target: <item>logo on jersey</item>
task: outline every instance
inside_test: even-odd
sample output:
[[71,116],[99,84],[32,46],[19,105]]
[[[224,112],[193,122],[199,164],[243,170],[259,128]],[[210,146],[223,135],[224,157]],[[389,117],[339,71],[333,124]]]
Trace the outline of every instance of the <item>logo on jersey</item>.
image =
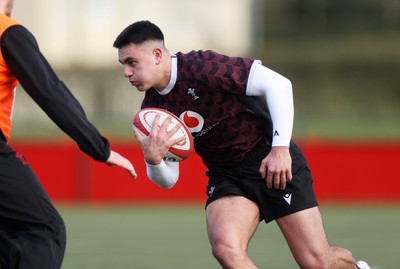
[[199,114],[193,111],[184,111],[179,117],[186,125],[191,133],[193,133],[200,132],[202,129],[204,125],[204,118]]
[[194,99],[195,100],[197,100],[199,97],[196,93],[195,89],[191,88],[188,88],[187,94],[191,95]]

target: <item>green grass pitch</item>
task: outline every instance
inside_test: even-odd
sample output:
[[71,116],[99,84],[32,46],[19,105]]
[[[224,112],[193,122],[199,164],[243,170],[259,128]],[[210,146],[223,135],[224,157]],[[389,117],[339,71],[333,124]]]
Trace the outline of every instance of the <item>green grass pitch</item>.
[[[149,269],[200,269],[221,268],[212,256],[206,233],[204,210],[201,205],[185,206],[131,206],[124,205],[120,206],[58,206],[67,226],[68,240],[63,269],[126,269],[130,268]],[[376,269],[398,269],[400,253],[400,206],[379,205],[375,206],[363,205],[321,205],[321,211],[324,218],[324,222],[331,244],[343,246],[351,250],[357,259],[365,259]],[[267,225],[261,223],[257,232],[253,239],[249,248],[250,255],[260,268],[289,269],[297,267],[276,224],[272,223]]]

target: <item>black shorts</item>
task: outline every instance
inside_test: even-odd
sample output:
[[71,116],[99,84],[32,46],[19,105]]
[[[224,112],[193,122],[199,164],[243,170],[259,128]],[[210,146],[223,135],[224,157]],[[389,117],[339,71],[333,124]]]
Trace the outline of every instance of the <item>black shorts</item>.
[[293,178],[291,182],[287,183],[285,190],[275,189],[267,189],[266,180],[262,178],[259,172],[261,161],[266,157],[271,149],[265,148],[257,147],[248,153],[239,165],[232,167],[210,167],[206,174],[209,178],[207,189],[208,198],[205,206],[224,196],[233,195],[243,196],[255,202],[259,206],[261,219],[267,223],[281,217],[309,208],[314,207],[318,205],[312,186],[313,182],[310,170],[306,161],[302,153],[295,143],[291,141],[290,148],[290,152],[292,159],[292,172]]
[[0,268],[39,269],[57,269],[61,267],[65,249],[66,239],[66,233],[64,223],[61,217],[52,204],[49,198],[38,179],[31,168],[27,159],[21,154],[15,151],[7,145],[0,130]]

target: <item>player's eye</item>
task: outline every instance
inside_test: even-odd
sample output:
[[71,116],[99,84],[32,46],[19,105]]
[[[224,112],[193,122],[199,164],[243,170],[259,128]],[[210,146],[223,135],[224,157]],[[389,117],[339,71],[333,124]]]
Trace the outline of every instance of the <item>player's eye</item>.
[[122,62],[121,63],[121,64],[131,67],[135,66],[137,63],[137,61],[135,60],[128,59]]
[[137,61],[131,61],[127,63],[130,67],[133,67],[137,65]]

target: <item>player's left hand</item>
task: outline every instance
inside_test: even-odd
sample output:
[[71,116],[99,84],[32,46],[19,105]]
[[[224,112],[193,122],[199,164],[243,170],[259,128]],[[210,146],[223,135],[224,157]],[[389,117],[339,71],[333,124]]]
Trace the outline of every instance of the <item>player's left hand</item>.
[[292,161],[289,150],[289,147],[281,146],[272,147],[270,152],[263,160],[261,164],[260,171],[262,178],[266,179],[267,187],[271,189],[273,187],[276,189],[282,189],[282,190],[286,188],[286,183],[292,181]]
[[137,174],[134,168],[134,167],[130,161],[118,153],[112,150],[111,149],[110,155],[106,162],[106,164],[110,166],[115,165],[116,165],[124,169],[129,173],[131,177],[135,179],[137,178]]

